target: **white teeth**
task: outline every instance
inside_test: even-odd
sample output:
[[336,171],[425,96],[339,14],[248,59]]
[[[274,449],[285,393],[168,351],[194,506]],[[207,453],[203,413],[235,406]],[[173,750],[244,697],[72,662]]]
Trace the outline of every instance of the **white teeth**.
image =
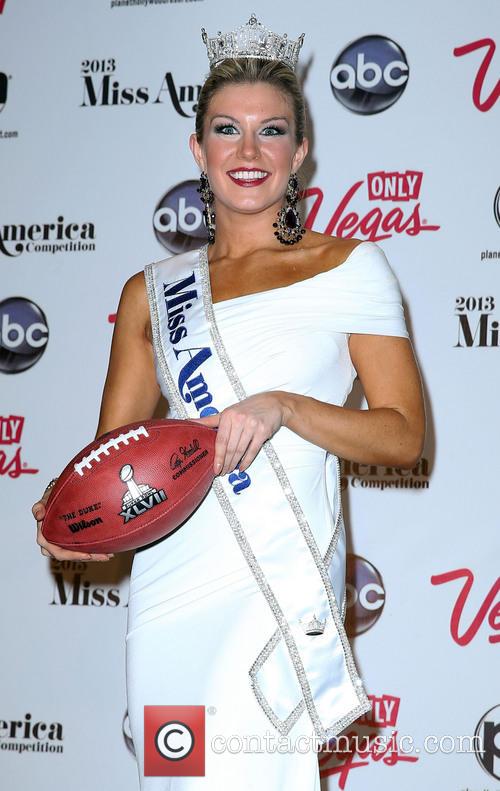
[[231,171],[230,174],[233,178],[240,179],[245,179],[250,180],[254,179],[263,178],[269,174],[264,171],[255,170],[253,171]]

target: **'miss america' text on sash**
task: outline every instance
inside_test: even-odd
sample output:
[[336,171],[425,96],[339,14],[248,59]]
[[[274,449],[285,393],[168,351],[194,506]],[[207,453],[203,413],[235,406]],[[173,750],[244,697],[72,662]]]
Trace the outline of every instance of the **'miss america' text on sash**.
[[[194,270],[188,277],[168,283],[163,283],[163,290],[168,319],[167,323],[169,334],[169,340],[177,360],[181,360],[183,364],[177,378],[177,386],[182,399],[188,404],[193,403],[201,418],[220,412],[213,404],[213,396],[208,387],[202,368],[204,364],[213,354],[212,350],[209,346],[180,348],[177,344],[188,337],[187,312],[192,306],[194,301],[199,298]],[[250,486],[251,480],[247,472],[237,472],[230,473],[228,480],[233,488],[234,493],[238,494]],[[186,358],[181,357],[186,354]]]

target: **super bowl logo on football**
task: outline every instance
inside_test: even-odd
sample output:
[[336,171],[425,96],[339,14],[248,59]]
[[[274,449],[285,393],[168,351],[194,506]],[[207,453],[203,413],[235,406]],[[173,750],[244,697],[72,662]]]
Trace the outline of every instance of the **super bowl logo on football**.
[[119,476],[122,481],[127,484],[128,490],[124,495],[122,499],[122,510],[119,515],[123,517],[125,523],[134,518],[141,515],[167,499],[167,495],[163,489],[159,490],[147,484],[137,484],[134,478],[134,468],[129,464],[125,464],[120,471]]

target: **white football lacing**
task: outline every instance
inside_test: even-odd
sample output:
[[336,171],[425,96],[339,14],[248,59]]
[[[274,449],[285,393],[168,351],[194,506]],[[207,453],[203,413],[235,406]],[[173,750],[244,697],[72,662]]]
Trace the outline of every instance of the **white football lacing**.
[[109,452],[110,448],[117,449],[120,444],[124,444],[128,445],[131,438],[138,441],[140,436],[149,437],[149,434],[144,426],[141,426],[137,429],[133,429],[126,433],[112,438],[95,449],[87,456],[83,458],[80,462],[74,464],[74,470],[82,477],[84,473],[83,468],[91,469],[91,465],[92,461],[99,462],[102,454],[109,456]]

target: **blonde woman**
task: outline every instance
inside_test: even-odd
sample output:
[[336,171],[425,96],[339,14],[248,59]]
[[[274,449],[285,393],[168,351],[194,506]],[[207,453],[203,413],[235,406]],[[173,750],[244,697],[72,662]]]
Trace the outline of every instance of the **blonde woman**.
[[[304,100],[294,71],[301,44],[272,35],[252,17],[234,36],[205,37],[211,69],[200,95],[195,128],[188,142],[200,172],[209,244],[148,266],[125,283],[120,302],[96,436],[124,424],[152,417],[160,392],[168,399],[171,417],[195,418],[218,429],[214,486],[193,515],[170,536],[135,553],[131,576],[127,637],[127,687],[129,714],[142,789],[279,789],[312,791],[320,785],[315,745],[325,743],[370,708],[345,632],[345,536],[340,495],[339,457],[363,463],[413,467],[422,453],[425,425],[421,382],[405,321],[398,282],[382,250],[373,242],[329,237],[303,228],[297,209],[297,174],[308,153]],[[206,764],[204,777],[151,777],[145,768],[144,706],[157,704],[206,706]],[[360,379],[369,409],[344,407],[356,375]],[[81,557],[47,543],[38,531],[42,554],[58,558]],[[33,507],[41,524],[45,497]],[[285,738],[288,750],[276,747]]]

